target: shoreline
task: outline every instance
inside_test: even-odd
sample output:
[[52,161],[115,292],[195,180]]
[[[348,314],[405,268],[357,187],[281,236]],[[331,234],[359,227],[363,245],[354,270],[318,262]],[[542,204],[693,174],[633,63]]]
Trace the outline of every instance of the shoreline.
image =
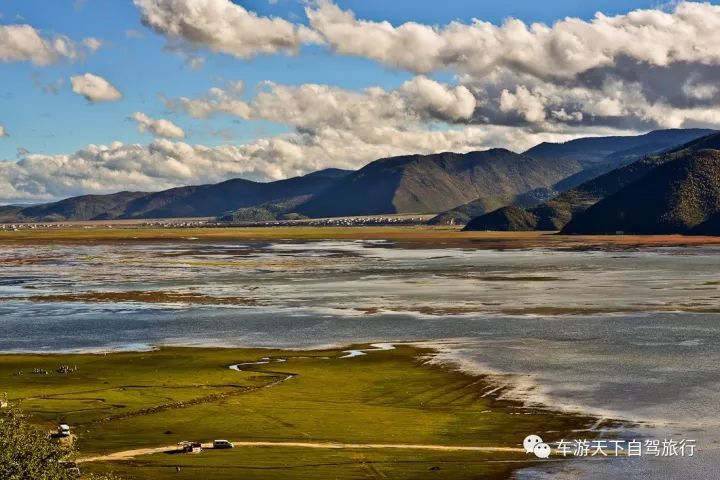
[[[389,429],[386,437],[385,432],[358,432],[351,428],[357,421],[343,413],[346,408],[350,409],[359,400],[353,397],[345,398],[347,404],[339,403],[340,415],[338,424],[328,423],[342,433],[322,435],[312,434],[307,438],[314,442],[327,442],[347,445],[347,450],[356,450],[366,444],[372,455],[378,455],[380,451],[372,446],[379,445],[384,449],[397,450],[399,456],[406,455],[401,450],[413,450],[419,445],[431,445],[431,448],[420,448],[428,451],[428,456],[420,457],[429,461],[431,451],[445,455],[459,455],[463,452],[487,455],[496,452],[503,455],[508,455],[520,462],[508,471],[514,472],[530,466],[534,467],[543,464],[536,459],[530,458],[517,450],[528,429],[533,429],[539,432],[554,432],[548,440],[553,440],[563,432],[566,436],[573,432],[582,431],[591,436],[599,434],[602,426],[610,424],[605,420],[578,413],[559,412],[548,408],[529,407],[507,398],[502,398],[496,385],[491,382],[488,376],[462,372],[443,364],[434,364],[430,360],[435,350],[417,345],[399,345],[394,349],[390,349],[388,344],[360,344],[341,349],[304,351],[277,349],[206,349],[190,347],[168,347],[146,352],[120,352],[102,356],[90,355],[3,355],[7,372],[9,363],[15,365],[23,363],[27,369],[32,365],[41,364],[46,369],[49,365],[44,364],[53,359],[79,365],[78,376],[93,375],[97,365],[108,362],[112,364],[127,365],[128,372],[122,372],[122,382],[116,387],[103,388],[117,388],[127,383],[142,385],[146,383],[137,379],[133,374],[137,362],[145,358],[145,363],[153,358],[175,362],[178,366],[184,365],[187,359],[195,359],[199,367],[206,364],[204,358],[213,359],[244,357],[249,368],[238,371],[229,368],[232,364],[225,362],[224,366],[213,360],[208,365],[211,369],[213,376],[224,375],[221,371],[227,371],[244,379],[251,380],[257,384],[253,389],[245,386],[239,394],[227,391],[219,396],[208,391],[202,394],[212,402],[226,398],[230,402],[245,402],[262,394],[267,397],[266,403],[273,409],[280,411],[270,414],[274,417],[284,418],[285,403],[290,402],[292,408],[289,412],[294,412],[296,403],[308,401],[302,393],[304,388],[311,388],[315,395],[323,395],[312,383],[298,391],[299,397],[286,396],[295,389],[314,378],[323,379],[321,385],[328,382],[332,385],[338,380],[345,384],[341,376],[334,380],[326,375],[340,374],[354,380],[352,388],[361,391],[378,388],[375,382],[389,374],[387,368],[393,370],[399,368],[403,375],[410,374],[409,382],[402,387],[397,384],[397,380],[391,380],[382,388],[390,388],[388,400],[378,403],[372,400],[369,404],[361,403],[360,412],[368,408],[382,412],[386,409],[393,415],[398,415],[406,409],[411,409],[401,415],[411,414],[405,421],[401,418],[392,420],[385,428]],[[66,420],[84,432],[81,436],[81,450],[83,457],[103,455],[110,455],[137,448],[155,448],[159,445],[166,445],[168,439],[163,440],[161,434],[149,438],[140,425],[147,423],[142,412],[112,410],[93,420],[96,415],[91,412],[79,413],[72,413],[69,418],[57,417],[51,412],[44,412],[42,416]],[[22,404],[27,406],[28,402],[38,404],[33,408],[25,408],[27,413],[36,415],[38,409],[42,411],[55,404],[46,402],[62,398],[69,402],[72,398],[71,391],[84,392],[81,404],[87,404],[92,385],[62,386],[63,389],[70,388],[67,393],[57,391],[58,382],[52,379],[59,376],[52,371],[48,376],[24,375],[9,383],[21,384],[28,381],[41,384],[48,382],[54,386],[49,390],[42,389],[43,394],[36,398],[32,396],[21,398]],[[183,425],[187,424],[184,418],[191,414],[201,425],[203,417],[200,413],[205,407],[193,400],[183,400],[188,404],[174,403],[169,406],[170,410],[155,406],[149,406],[147,415],[159,415],[158,420],[164,429],[175,431],[178,426],[172,426],[174,419],[168,425],[162,418],[175,418],[172,409],[179,408],[199,408],[198,413],[183,413]],[[408,405],[403,405],[404,400],[398,405],[394,405],[398,400],[389,401],[407,388],[424,396],[427,388],[432,391],[441,386],[437,399],[451,402],[437,411],[434,405],[435,399],[426,407],[423,402],[417,403],[412,399]],[[106,425],[105,416],[112,426],[117,422],[124,422],[123,431],[127,432],[128,437],[127,442],[115,445],[115,443],[95,445],[93,438],[102,439],[102,426]],[[425,423],[439,414],[442,419],[455,410],[459,417],[447,425],[455,425],[448,431],[444,430],[448,427],[443,427],[431,436],[414,436],[411,432],[416,428],[435,423]],[[241,442],[267,442],[266,448],[272,448],[272,442],[309,442],[300,438],[293,440],[285,435],[281,427],[278,438],[264,434],[257,436],[249,433],[244,437],[229,433],[235,430],[227,430],[225,437],[229,436]],[[293,419],[299,412],[301,416],[292,421],[285,419],[283,423],[307,422],[307,416],[321,415],[321,425],[332,421],[325,418],[328,413],[325,406],[321,408],[293,413]],[[487,423],[483,418],[482,413],[491,411],[505,419],[500,423],[509,422],[505,428],[498,430],[494,420]],[[224,437],[217,432],[209,431],[195,436],[204,441]],[[470,418],[478,428],[490,429],[488,434],[479,436],[471,433],[475,427],[468,424]],[[457,406],[452,397],[464,398],[470,394],[475,400],[465,406],[464,401]],[[427,417],[427,421],[410,421],[413,411],[422,418]],[[165,456],[157,456],[153,461],[162,463],[166,461]],[[212,422],[227,422],[231,417],[223,419],[214,418]],[[487,468],[496,468],[489,466],[499,460],[490,458]],[[292,375],[292,381],[286,383],[280,379],[286,379],[288,375]],[[282,363],[274,361],[281,356],[288,360]],[[265,363],[256,363],[265,357],[272,360]],[[510,478],[505,474],[487,478]],[[349,355],[361,350],[367,355]],[[463,393],[452,393],[461,385]],[[111,395],[107,402],[115,404],[119,400],[113,400]],[[181,379],[184,375],[180,369],[176,374]],[[182,379],[183,383],[192,382],[192,378]],[[133,427],[133,422],[140,422],[138,428]],[[192,377],[197,372],[185,371]],[[68,405],[63,407],[51,407],[65,409],[72,407]],[[87,419],[83,421],[78,420],[78,415]],[[439,425],[446,423],[450,418],[442,421]],[[143,462],[147,462],[149,457],[143,457]],[[279,448],[290,448],[281,444]],[[204,431],[207,427],[197,427]],[[155,400],[156,393],[150,396]],[[66,360],[67,356],[76,358]],[[93,445],[90,449],[86,449],[88,445]],[[513,433],[518,428],[520,433]],[[169,385],[159,389],[170,388]],[[189,435],[182,433],[183,438]],[[131,448],[120,448],[127,445]],[[166,372],[160,376],[165,378]],[[9,385],[11,393],[14,389]],[[512,440],[508,441],[508,434]],[[11,401],[15,400],[12,394]],[[321,388],[334,388],[330,386]],[[207,375],[200,372],[201,376]],[[101,378],[107,378],[104,374]]]
[[[600,422],[623,423],[626,427],[637,426],[655,426],[645,424],[644,420],[624,418],[616,412],[606,412],[596,411],[577,405],[560,405],[548,398],[544,401],[530,401],[527,392],[540,388],[537,383],[520,381],[521,377],[526,377],[531,374],[499,371],[484,364],[464,358],[446,345],[462,342],[461,338],[440,340],[385,340],[357,343],[334,343],[311,346],[292,347],[237,345],[222,346],[213,344],[173,344],[159,343],[113,348],[81,349],[50,352],[44,351],[0,351],[0,357],[12,357],[29,356],[45,358],[76,356],[92,356],[96,357],[129,354],[155,353],[169,350],[188,351],[218,351],[231,352],[236,351],[304,353],[337,352],[343,355],[335,357],[307,357],[309,358],[346,360],[405,347],[422,351],[429,351],[423,357],[427,365],[449,370],[476,378],[492,387],[492,393],[500,392],[504,395],[498,399],[519,403],[524,408],[565,413],[569,415],[588,416],[596,418]],[[288,358],[273,356],[261,358],[255,361],[239,363],[225,366],[229,369],[238,372],[255,370],[238,367],[245,366],[265,366],[278,363],[286,363]],[[500,377],[507,377],[510,381],[500,381]]]
[[[537,382],[524,380],[533,374],[497,370],[484,363],[462,357],[460,353],[451,349],[448,345],[461,343],[463,339],[444,339],[442,340],[376,340],[359,343],[331,343],[308,346],[290,347],[292,346],[235,345],[168,343],[150,343],[124,347],[65,350],[51,352],[34,350],[20,351],[0,351],[0,357],[34,356],[48,358],[70,356],[102,356],[160,352],[165,350],[210,351],[252,351],[265,352],[312,353],[334,351],[344,354],[336,359],[351,359],[369,354],[391,350],[401,347],[407,347],[420,350],[431,350],[427,357],[427,364],[447,369],[482,380],[494,387],[493,393],[500,390],[504,396],[501,399],[519,403],[525,408],[565,413],[569,415],[590,416],[602,421],[624,425],[625,429],[635,427],[659,428],[674,425],[657,419],[644,419],[632,418],[616,411],[589,408],[579,404],[559,403],[542,392],[542,386]],[[273,356],[271,362],[264,362],[270,357],[264,357],[256,361],[229,365],[228,368],[235,371],[244,371],[233,367],[244,365],[265,365],[269,363],[285,363],[287,359],[279,361]]]
[[289,227],[234,227],[212,228],[172,228],[128,227],[108,228],[99,226],[11,231],[0,231],[0,244],[95,243],[106,243],[127,242],[132,243],[177,241],[175,242],[280,241],[297,242],[308,241],[357,240],[384,241],[408,248],[418,245],[424,247],[490,249],[526,249],[530,248],[579,249],[665,247],[720,246],[720,236],[648,235],[561,235],[556,232],[542,231],[518,232],[464,232],[457,228],[432,226],[384,227],[309,227],[305,226]]

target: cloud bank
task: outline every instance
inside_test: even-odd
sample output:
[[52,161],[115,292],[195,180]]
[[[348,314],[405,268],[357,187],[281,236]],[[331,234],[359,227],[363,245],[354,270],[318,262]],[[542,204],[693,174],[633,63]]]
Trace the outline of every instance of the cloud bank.
[[[720,126],[720,95],[715,83],[720,74],[720,6],[682,1],[671,10],[645,9],[609,17],[600,13],[588,21],[570,17],[550,25],[538,23],[528,24],[512,18],[499,25],[476,19],[469,23],[454,22],[441,26],[409,22],[400,25],[361,19],[329,0],[316,0],[305,7],[309,27],[276,18],[261,17],[227,0],[135,0],[146,24],[169,39],[177,48],[205,48],[242,58],[280,52],[295,52],[305,43],[322,43],[333,53],[368,58],[390,67],[402,69],[419,75],[415,85],[419,100],[441,93],[426,90],[438,86],[423,76],[442,71],[454,72],[459,84],[452,95],[462,94],[465,109],[474,102],[477,106],[470,124],[533,125],[537,129],[553,124],[600,126],[640,130],[664,127]],[[246,119],[253,115],[244,102],[232,102],[227,92],[215,89],[203,99],[179,99],[185,110],[198,119],[224,112]],[[451,121],[468,118],[467,110],[443,110],[436,102],[447,101],[446,108],[458,108],[457,98],[435,96],[433,108]]]
[[[110,145],[91,145],[72,154],[62,155],[42,155],[25,153],[18,162],[0,162],[0,203],[50,201],[81,194],[118,192],[122,190],[139,191],[155,191],[182,185],[209,183],[239,177],[263,181],[281,179],[328,167],[357,168],[377,158],[404,154],[480,150],[499,145],[517,145],[524,148],[542,141],[565,141],[576,137],[579,131],[571,129],[539,133],[521,129],[498,126],[470,126],[444,131],[387,126],[379,126],[360,134],[347,130],[322,127],[310,132],[298,132],[253,141],[240,146],[228,145],[210,147],[158,139],[147,145],[114,143]],[[596,128],[589,133],[595,134],[619,133],[615,130]]]
[[358,20],[352,12],[341,8],[327,0],[320,0],[316,8],[308,7],[306,11],[312,27],[336,52],[373,59],[385,64],[419,73],[445,69],[473,75],[486,75],[502,68],[543,78],[569,78],[592,69],[614,65],[619,58],[626,57],[649,65],[666,66],[680,62],[715,64],[720,63],[720,52],[716,47],[720,39],[720,6],[687,2],[679,3],[673,13],[657,9],[637,10],[627,14],[608,17],[599,12],[591,22],[569,17],[550,26],[538,23],[528,25],[518,19],[509,19],[499,26],[476,19],[470,24],[454,22],[444,27],[438,27],[409,22],[396,27],[389,23]]

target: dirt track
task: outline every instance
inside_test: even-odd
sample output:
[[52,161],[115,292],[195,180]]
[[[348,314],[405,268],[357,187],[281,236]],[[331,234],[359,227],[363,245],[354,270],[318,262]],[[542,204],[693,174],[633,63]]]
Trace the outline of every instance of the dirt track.
[[[332,449],[388,449],[411,450],[454,451],[497,452],[514,452],[523,453],[525,449],[518,447],[495,447],[459,446],[420,444],[353,444],[318,442],[241,442],[233,442],[236,448],[247,447],[270,447],[293,448]],[[105,461],[114,461],[129,460],[139,456],[163,453],[177,452],[179,446],[174,445],[162,447],[128,450],[105,455],[80,459],[77,463]],[[212,448],[212,443],[203,444],[203,448]]]

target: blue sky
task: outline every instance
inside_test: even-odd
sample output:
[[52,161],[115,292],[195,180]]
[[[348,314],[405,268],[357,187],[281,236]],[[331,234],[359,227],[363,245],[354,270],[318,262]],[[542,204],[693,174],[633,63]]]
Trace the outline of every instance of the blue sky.
[[[359,89],[376,85],[392,89],[411,77],[411,73],[388,68],[366,59],[333,55],[320,48],[306,47],[299,56],[277,55],[241,61],[222,54],[207,54],[204,67],[193,71],[181,56],[164,51],[165,39],[142,26],[137,8],[130,1],[118,0],[9,0],[0,4],[3,24],[26,22],[43,31],[63,34],[73,39],[96,37],[108,45],[83,61],[75,63],[61,62],[50,67],[39,67],[26,63],[0,65],[2,73],[0,123],[6,126],[10,136],[0,141],[0,159],[15,159],[19,147],[35,153],[57,154],[71,152],[90,144],[107,144],[114,141],[147,143],[150,137],[138,133],[127,117],[137,110],[152,116],[164,116],[164,105],[159,96],[196,96],[226,79],[243,81],[249,86],[267,80],[285,84],[318,83],[335,85],[349,89]],[[343,7],[353,9],[358,17],[400,24],[409,21],[442,25],[454,20],[468,22],[474,17],[500,24],[507,17],[550,23],[567,16],[590,18],[599,10],[607,14],[623,13],[633,9],[656,6],[659,2],[645,1],[548,2],[526,1],[504,2],[481,2],[470,0],[451,0],[440,2],[349,0],[337,2]],[[258,121],[238,122],[226,117],[200,122],[172,114],[171,119],[189,132],[188,141],[210,145],[245,140],[288,130],[284,126]],[[94,105],[72,93],[66,78],[88,71],[101,75],[123,91],[123,102]],[[274,5],[265,0],[235,1],[260,15],[272,15],[306,22],[302,2],[293,0],[279,0]],[[58,94],[44,93],[37,85],[57,82],[62,79],[66,82]],[[143,33],[143,38],[128,37],[128,29]],[[217,131],[228,130],[232,137],[222,138]]]
[[[0,128],[0,198],[0,202],[57,198],[75,193],[111,191],[122,188],[149,189],[242,176],[257,179],[280,178],[327,166],[358,167],[379,156],[450,149],[459,151],[499,146],[521,150],[541,140],[560,141],[584,135],[627,134],[667,127],[720,126],[713,109],[719,103],[716,31],[720,30],[720,9],[711,5],[612,0],[539,2],[535,1],[484,2],[465,0],[439,2],[352,0],[170,0],[7,0],[0,3]],[[79,55],[58,54],[52,62],[38,61],[26,39],[12,41],[16,26],[31,28],[48,47],[59,36],[77,49]],[[89,99],[74,91],[71,78],[87,74],[106,82],[119,94],[115,99]],[[137,111],[153,122],[170,122],[182,135],[164,135],[155,123],[144,129],[131,116]],[[95,51],[82,43],[91,37],[101,43]],[[508,19],[520,19],[526,26],[513,30]],[[87,149],[89,145],[112,146],[111,151]],[[532,22],[546,23],[548,30],[530,28]],[[319,18],[313,24],[306,14],[306,6]],[[262,23],[272,18],[284,19],[282,25]],[[244,83],[244,91],[231,88],[236,80]],[[497,27],[473,24],[475,18]],[[611,19],[595,20],[596,11]],[[262,49],[277,41],[275,50]],[[234,145],[238,150],[213,148]]]

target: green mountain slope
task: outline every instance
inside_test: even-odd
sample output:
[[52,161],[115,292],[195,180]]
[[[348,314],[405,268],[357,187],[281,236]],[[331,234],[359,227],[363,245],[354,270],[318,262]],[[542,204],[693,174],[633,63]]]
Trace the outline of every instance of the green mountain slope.
[[687,233],[715,216],[720,210],[720,150],[686,150],[676,158],[659,166],[640,179],[628,185],[577,215],[564,228],[561,233],[574,234],[603,234],[619,232],[642,234],[654,234]]
[[[624,186],[642,177],[658,165],[670,159],[670,157],[648,157],[600,176],[587,182],[576,188],[567,191],[548,201],[526,210],[529,215],[520,217],[516,207],[504,207],[496,211],[475,218],[467,224],[466,230],[496,230],[499,225],[507,225],[500,230],[517,231],[540,230],[552,231],[561,229],[576,214],[590,207],[606,196],[615,192]],[[519,218],[523,219],[519,222],[514,221]]]
[[[493,230],[499,225],[506,225],[509,231],[544,230],[550,231],[562,229],[575,215],[583,211],[610,195],[641,178],[659,165],[672,160],[686,152],[715,145],[720,146],[720,132],[712,134],[672,148],[662,155],[649,156],[601,175],[563,193],[548,201],[527,210],[530,215],[522,217],[522,221],[515,222],[519,215],[514,209],[508,210],[501,208],[490,217],[482,215],[474,219],[466,225],[466,230]],[[501,220],[502,215],[507,218]]]
[[402,213],[434,213],[457,207],[481,197],[510,196],[549,186],[579,171],[579,164],[571,160],[538,160],[503,149],[494,149],[464,154],[448,153],[397,157],[375,161],[343,179],[326,191],[296,209],[298,213],[311,217],[322,217]]

